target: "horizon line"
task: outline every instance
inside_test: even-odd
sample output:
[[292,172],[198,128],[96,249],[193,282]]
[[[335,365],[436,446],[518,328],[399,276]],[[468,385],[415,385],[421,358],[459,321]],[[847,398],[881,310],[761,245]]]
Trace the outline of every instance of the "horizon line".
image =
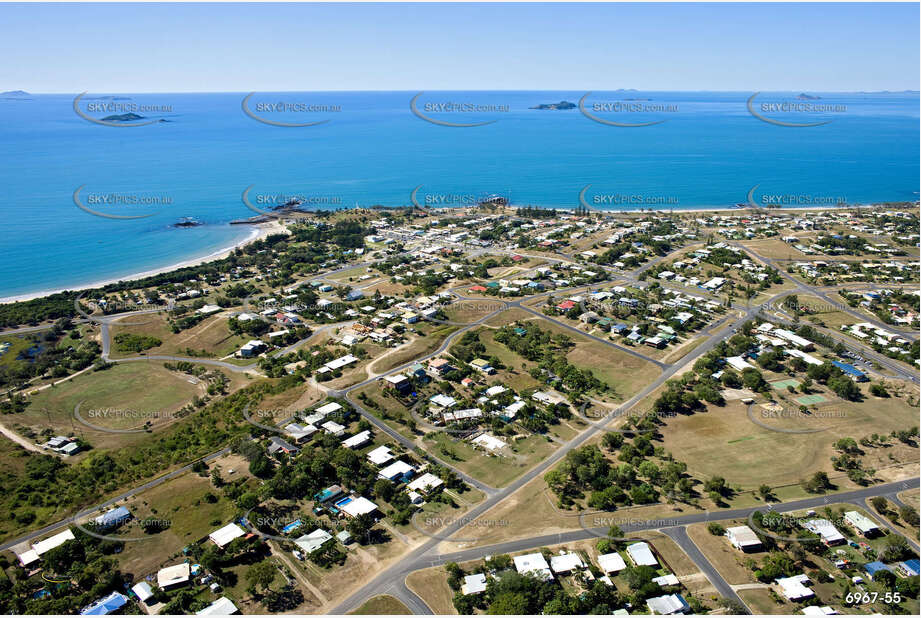
[[[303,90],[157,90],[148,91],[84,90],[86,94],[202,94],[243,94],[251,92],[262,93],[375,93],[462,92],[505,92],[509,93],[532,92],[562,93],[567,92],[628,92],[665,93],[717,93],[734,94],[741,93],[750,94],[754,92],[769,93],[786,93],[791,92],[829,94],[921,94],[921,90],[909,88],[897,89],[857,90],[816,90],[804,89],[766,90],[744,89],[722,90],[705,89],[693,90],[671,90],[628,88],[605,89],[582,89],[578,88],[562,89],[478,89],[395,89],[391,90],[379,89],[345,89],[335,90],[325,89]],[[22,89],[12,89],[0,92],[0,95],[11,93],[22,92],[28,95],[79,95],[81,92],[35,92]]]

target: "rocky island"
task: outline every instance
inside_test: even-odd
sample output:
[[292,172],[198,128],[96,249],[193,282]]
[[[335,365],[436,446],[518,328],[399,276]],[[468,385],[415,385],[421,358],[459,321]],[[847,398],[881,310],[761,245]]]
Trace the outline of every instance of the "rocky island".
[[529,109],[548,110],[568,110],[576,108],[578,106],[576,104],[564,100],[558,103],[542,104],[530,107]]

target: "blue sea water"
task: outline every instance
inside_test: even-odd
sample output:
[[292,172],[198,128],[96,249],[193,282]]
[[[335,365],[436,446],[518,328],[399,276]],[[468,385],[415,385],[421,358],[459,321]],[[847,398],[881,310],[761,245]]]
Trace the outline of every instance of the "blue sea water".
[[[795,101],[795,93],[758,95],[754,108],[767,117],[791,123],[829,122],[819,127],[782,127],[755,118],[745,105],[751,93],[593,92],[586,100],[587,109],[601,118],[623,123],[664,122],[646,127],[614,127],[590,120],[577,109],[554,111],[528,109],[540,103],[580,100],[583,92],[428,92],[418,97],[416,110],[435,120],[453,123],[494,122],[474,127],[445,126],[425,121],[410,111],[411,92],[258,93],[247,108],[258,117],[283,123],[328,122],[310,127],[282,127],[259,122],[242,111],[243,93],[187,94],[117,94],[125,99],[101,99],[99,94],[88,94],[77,106],[94,119],[132,110],[131,105],[155,106],[138,114],[167,121],[136,127],[98,125],[74,113],[74,95],[0,96],[0,205],[5,219],[1,236],[0,298],[109,280],[211,254],[250,235],[250,226],[229,226],[228,221],[253,216],[240,197],[251,185],[250,202],[267,209],[270,196],[297,195],[322,208],[409,204],[415,188],[418,203],[461,205],[474,196],[506,194],[513,204],[571,208],[578,205],[580,190],[599,208],[633,209],[646,206],[675,208],[730,207],[745,200],[755,185],[759,195],[794,195],[811,199],[842,198],[849,203],[918,200],[919,93],[817,93],[821,99],[807,103],[840,106],[831,112],[778,111],[760,107],[762,102]],[[96,195],[163,196],[171,201],[148,205],[89,203]],[[109,215],[151,214],[147,219],[122,220],[93,216],[74,205],[74,192],[81,186],[80,203]],[[608,112],[605,104],[662,106],[652,110]],[[183,217],[193,217],[206,225],[179,229],[170,226]],[[627,200],[593,202],[603,195],[630,196]],[[469,107],[466,111],[444,111],[445,102]],[[265,109],[267,103],[282,103],[289,111]],[[302,111],[306,105],[323,106],[322,111]],[[87,111],[101,104],[118,107]]]

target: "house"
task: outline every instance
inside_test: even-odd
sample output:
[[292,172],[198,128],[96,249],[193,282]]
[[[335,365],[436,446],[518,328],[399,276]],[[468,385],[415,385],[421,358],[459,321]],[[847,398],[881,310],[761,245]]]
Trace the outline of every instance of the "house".
[[121,526],[132,517],[130,512],[124,505],[110,510],[92,520],[98,529],[108,529]]
[[361,496],[356,498],[348,498],[336,504],[337,508],[344,514],[349,517],[357,517],[364,514],[371,514],[378,510],[377,505],[369,500]]
[[516,569],[519,574],[530,574],[534,576],[545,580],[549,580],[553,578],[552,572],[550,570],[549,566],[541,553],[537,552],[535,553],[514,557],[513,561]]
[[338,411],[342,409],[342,407],[339,403],[331,402],[316,409],[315,412],[325,417],[330,414]]
[[245,531],[235,523],[231,523],[209,534],[209,539],[219,548],[223,548],[235,539],[245,535]]
[[269,439],[269,444],[267,451],[269,454],[274,456],[281,453],[288,455],[296,454],[300,451],[299,447],[293,445],[278,436],[274,436]]
[[114,591],[107,596],[98,600],[80,611],[80,615],[107,615],[117,611],[127,604],[129,599],[124,595],[116,591]]
[[362,447],[371,441],[371,433],[368,429],[348,438],[341,443],[343,447],[351,449],[361,448]]
[[658,566],[658,562],[648,544],[644,542],[639,542],[626,547],[626,551],[629,557],[635,566]]
[[312,435],[318,431],[318,428],[311,424],[302,425],[294,423],[290,423],[284,428],[287,435],[297,444],[302,444],[308,440]]
[[481,447],[489,451],[496,451],[504,448],[508,445],[504,441],[488,433],[485,433],[478,436],[471,441],[472,443]]
[[550,562],[550,567],[553,572],[558,574],[569,573],[577,569],[584,568],[584,564],[580,556],[575,553],[561,553],[560,555],[552,556]]
[[657,584],[661,587],[672,586],[676,586],[680,585],[680,581],[678,579],[676,575],[670,573],[665,575],[653,578],[652,581]]
[[237,353],[238,356],[242,358],[250,358],[264,352],[267,348],[267,344],[266,344],[260,340],[251,340],[240,348]]
[[897,570],[905,577],[917,577],[919,574],[919,559],[915,559],[907,560],[903,562],[899,562],[896,566]]
[[456,399],[452,397],[440,393],[431,397],[429,400],[432,404],[442,409],[446,409],[450,408],[456,404]]
[[343,435],[345,431],[346,427],[340,424],[333,421],[327,421],[320,426],[325,430],[325,432],[331,435],[338,437]]
[[384,387],[396,390],[403,395],[410,390],[412,385],[408,378],[405,375],[399,374],[384,377]]
[[810,583],[809,577],[804,574],[800,574],[792,577],[781,578],[774,581],[780,588],[783,596],[792,601],[798,601],[814,597],[813,591],[804,584]]
[[478,371],[485,374],[490,375],[495,374],[495,369],[489,365],[489,361],[482,359],[478,358],[470,361],[469,365]]
[[849,511],[844,513],[844,521],[865,538],[871,538],[878,535],[880,531],[879,527],[871,520],[857,511]]
[[294,542],[305,554],[309,554],[319,549],[327,542],[334,538],[333,536],[325,530],[318,528],[312,532],[304,535],[294,540]]
[[832,546],[844,543],[846,540],[835,527],[831,522],[825,519],[811,519],[803,524],[803,528],[820,536],[823,543],[827,546]]
[[410,373],[411,377],[416,379],[427,380],[428,376],[425,369],[421,363],[415,363],[410,369]]
[[145,580],[132,586],[131,590],[137,597],[140,602],[144,603],[154,595],[151,587]]
[[314,501],[318,504],[322,504],[337,500],[344,495],[343,489],[338,485],[333,485],[314,495]]
[[157,574],[157,585],[162,589],[166,590],[188,584],[190,579],[190,565],[187,561],[179,564],[164,568],[159,570]]
[[879,561],[876,561],[865,564],[863,568],[864,572],[869,576],[871,580],[875,579],[877,573],[882,571],[886,571],[893,572],[892,568]]
[[204,609],[196,612],[196,615],[231,615],[239,613],[239,609],[228,598],[223,596]]
[[743,357],[739,356],[735,356],[733,357],[727,357],[726,361],[730,366],[739,371],[749,368],[754,368],[754,366],[747,362]]
[[72,530],[68,529],[64,531],[37,543],[32,543],[32,548],[36,555],[40,556],[46,552],[59,546],[71,540],[76,540]]
[[743,525],[744,526],[731,527],[726,530],[726,535],[732,545],[743,552],[754,551],[760,551],[762,548],[762,542],[750,527]]
[[466,576],[461,586],[461,593],[465,595],[470,594],[478,594],[484,592],[487,586],[487,578],[486,574],[480,573]]
[[816,606],[814,605],[805,607],[801,610],[804,615],[814,615],[818,616],[827,615],[836,615],[840,614],[830,606]]
[[616,573],[626,568],[625,562],[622,556],[618,552],[600,555],[599,555],[597,560],[600,568],[605,574],[612,573]]
[[407,489],[410,491],[414,491],[423,494],[427,494],[441,486],[443,483],[442,479],[430,473],[426,473],[414,480],[407,485]]
[[647,599],[646,604],[651,614],[656,615],[666,615],[685,614],[690,611],[690,607],[686,600],[680,594],[671,594]]
[[448,360],[441,358],[431,360],[428,364],[428,369],[434,373],[442,375],[450,370],[451,366]]
[[387,445],[382,445],[367,453],[367,459],[376,466],[380,466],[390,461],[394,458],[393,454]]
[[378,475],[379,478],[394,481],[402,481],[408,479],[415,473],[415,469],[407,463],[400,460],[397,460],[392,463],[380,471]]

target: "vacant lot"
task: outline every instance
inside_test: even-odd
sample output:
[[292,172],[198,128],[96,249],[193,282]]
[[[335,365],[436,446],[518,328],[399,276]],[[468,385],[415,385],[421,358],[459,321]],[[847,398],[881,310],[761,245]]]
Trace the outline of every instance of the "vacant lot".
[[[896,397],[881,399],[867,395],[864,402],[845,402],[823,389],[822,394],[832,402],[821,405],[811,415],[774,418],[756,402],[751,412],[760,425],[750,419],[745,404],[734,400],[723,406],[708,406],[707,411],[668,419],[662,430],[666,449],[679,454],[689,467],[689,471],[704,477],[719,475],[747,490],[765,484],[775,487],[795,484],[820,470],[828,472],[842,488],[854,486],[841,473],[833,472],[830,459],[835,453],[833,443],[843,437],[861,438],[876,433],[885,435],[894,430],[917,424],[917,411],[905,401]],[[866,467],[875,468],[882,479],[891,480],[889,469],[894,469],[909,474],[908,464],[917,461],[918,451],[893,439],[888,447],[865,448],[862,458]],[[786,403],[786,408],[797,408]]]
[[111,358],[137,357],[135,352],[119,352],[114,342],[117,334],[128,333],[153,337],[162,341],[161,345],[144,351],[149,355],[177,355],[222,358],[232,354],[253,337],[246,335],[234,335],[229,331],[226,318],[219,314],[207,318],[195,326],[174,334],[168,324],[164,314],[124,318],[123,322],[148,321],[144,324],[137,325],[131,324],[125,325],[115,322],[110,330],[112,342]]
[[457,615],[453,602],[454,592],[447,583],[447,575],[443,565],[413,572],[408,575],[405,580],[407,587],[423,600],[435,615]]
[[437,456],[450,464],[493,487],[503,487],[544,459],[555,450],[555,446],[545,436],[533,435],[516,440],[505,437],[501,438],[510,445],[502,455],[491,455],[473,446],[468,442],[442,432],[427,435],[423,444]]

